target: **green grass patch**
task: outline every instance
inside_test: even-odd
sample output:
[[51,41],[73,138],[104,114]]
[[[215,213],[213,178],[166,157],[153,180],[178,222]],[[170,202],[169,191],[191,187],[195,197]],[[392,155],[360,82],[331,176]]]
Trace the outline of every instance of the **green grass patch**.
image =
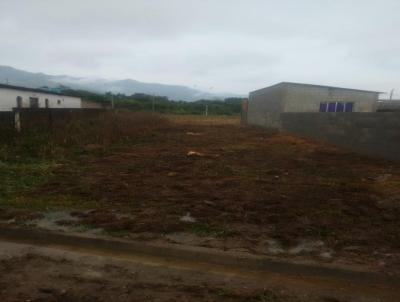
[[11,196],[7,198],[0,199],[0,207],[4,208],[27,209],[34,211],[47,211],[51,210],[72,209],[82,210],[96,208],[100,206],[99,202],[88,200],[84,200],[74,196],[63,195],[45,196],[18,196]]
[[24,162],[20,163],[14,162],[0,162],[0,184],[1,182],[0,200],[9,196],[17,193],[19,194],[36,187],[48,181],[52,176],[52,171],[56,166],[55,162],[51,161],[33,161],[29,162]]
[[259,302],[278,302],[278,297],[273,293],[269,291],[265,291],[265,292],[259,294],[253,299],[250,301]]
[[305,233],[307,237],[316,238],[318,238],[322,240],[325,240],[331,236],[334,235],[334,231],[326,226],[322,225],[315,225],[308,227],[305,231]]
[[213,226],[209,224],[203,223],[196,223],[192,224],[188,227],[188,231],[197,235],[198,236],[203,237],[207,237],[209,236],[219,238],[224,238],[235,235],[236,233],[235,231],[229,230],[223,227],[217,226]]

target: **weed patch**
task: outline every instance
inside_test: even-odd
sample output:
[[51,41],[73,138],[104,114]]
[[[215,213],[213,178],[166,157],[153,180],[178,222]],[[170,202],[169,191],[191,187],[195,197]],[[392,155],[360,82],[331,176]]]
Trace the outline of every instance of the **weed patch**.
[[220,226],[213,226],[208,224],[202,223],[193,223],[195,224],[191,224],[188,228],[188,231],[197,235],[197,236],[204,237],[209,237],[224,238],[235,235],[236,232],[225,228]]
[[273,292],[267,291],[264,292],[259,294],[254,297],[251,301],[254,302],[277,302],[279,301],[277,295],[276,296]]

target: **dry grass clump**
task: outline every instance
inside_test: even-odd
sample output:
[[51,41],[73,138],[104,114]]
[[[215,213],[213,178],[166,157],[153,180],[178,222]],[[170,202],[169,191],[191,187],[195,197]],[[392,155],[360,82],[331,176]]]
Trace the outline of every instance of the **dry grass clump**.
[[137,112],[120,112],[114,113],[110,111],[90,120],[80,120],[69,123],[64,129],[56,129],[54,138],[61,144],[74,145],[78,145],[97,144],[106,147],[112,144],[118,143],[135,141],[144,137],[151,137],[153,133],[160,131],[160,128],[165,128],[170,126],[170,122],[165,118],[159,115],[149,113]]
[[148,140],[154,139],[156,133],[160,133],[160,128],[167,128],[172,124],[169,120],[159,115],[147,113],[119,112],[104,112],[96,117],[83,119],[75,119],[66,124],[64,123],[56,124],[50,129],[38,128],[25,131],[19,135],[13,134],[3,141],[2,147],[0,149],[0,160],[6,161],[15,158],[57,158],[66,153],[72,151],[77,152],[81,149],[105,149],[113,145],[132,143],[138,143]]

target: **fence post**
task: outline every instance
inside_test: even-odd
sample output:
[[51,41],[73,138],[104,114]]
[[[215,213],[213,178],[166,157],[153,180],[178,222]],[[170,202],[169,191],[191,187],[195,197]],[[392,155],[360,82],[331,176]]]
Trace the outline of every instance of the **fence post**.
[[18,133],[22,132],[21,131],[21,118],[20,111],[19,109],[15,109],[14,112],[14,116],[15,128]]
[[52,131],[53,127],[53,116],[52,111],[51,109],[47,109],[48,111],[48,123],[49,121],[48,125],[50,130]]
[[248,110],[249,102],[248,100],[244,100],[242,103],[241,110],[241,124],[243,125],[247,125],[248,123]]

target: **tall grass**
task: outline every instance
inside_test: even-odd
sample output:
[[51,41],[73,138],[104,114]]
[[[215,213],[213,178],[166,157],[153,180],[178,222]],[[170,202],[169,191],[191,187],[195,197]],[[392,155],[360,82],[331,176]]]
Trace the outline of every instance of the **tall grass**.
[[159,115],[149,113],[115,112],[106,112],[94,118],[86,119],[78,119],[70,122],[64,125],[57,125],[50,129],[31,129],[18,134],[10,132],[9,134],[0,138],[0,161],[8,161],[24,159],[41,158],[41,159],[57,157],[73,150],[77,150],[85,148],[105,149],[113,145],[134,142],[145,138],[152,137],[151,132],[156,132],[161,128],[168,128],[171,122]]

